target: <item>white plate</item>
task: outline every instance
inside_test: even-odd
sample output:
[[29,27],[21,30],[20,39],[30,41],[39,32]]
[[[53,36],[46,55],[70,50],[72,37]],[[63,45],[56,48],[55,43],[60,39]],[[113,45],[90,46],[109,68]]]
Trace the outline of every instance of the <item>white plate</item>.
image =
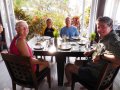
[[51,38],[50,36],[43,36],[43,38],[47,40]]
[[81,38],[77,37],[72,37],[72,39],[73,39],[77,40]]
[[79,45],[85,45],[87,43],[83,42],[78,42]]
[[71,49],[71,45],[61,45],[60,44],[59,49],[64,50],[70,50]]
[[41,46],[35,46],[34,49],[37,50],[41,50],[45,47]]

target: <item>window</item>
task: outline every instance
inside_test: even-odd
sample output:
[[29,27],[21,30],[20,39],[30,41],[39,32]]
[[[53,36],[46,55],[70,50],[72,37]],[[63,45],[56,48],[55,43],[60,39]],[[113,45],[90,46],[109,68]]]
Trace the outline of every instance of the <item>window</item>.
[[114,30],[118,28],[119,26],[120,28],[120,11],[119,13],[120,9],[120,0],[106,0],[106,4],[104,14],[104,16],[108,16],[112,18],[113,19],[114,27],[113,28]]

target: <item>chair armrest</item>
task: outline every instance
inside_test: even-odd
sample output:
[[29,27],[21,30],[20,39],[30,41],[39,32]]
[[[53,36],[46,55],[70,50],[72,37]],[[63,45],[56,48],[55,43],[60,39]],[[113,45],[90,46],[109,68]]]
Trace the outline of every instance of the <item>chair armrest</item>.
[[97,84],[99,86],[97,88],[101,90],[103,88],[105,88],[111,85],[112,85],[113,82],[118,72],[119,68],[120,67],[114,68],[112,67],[112,63],[109,62],[105,64],[99,76]]

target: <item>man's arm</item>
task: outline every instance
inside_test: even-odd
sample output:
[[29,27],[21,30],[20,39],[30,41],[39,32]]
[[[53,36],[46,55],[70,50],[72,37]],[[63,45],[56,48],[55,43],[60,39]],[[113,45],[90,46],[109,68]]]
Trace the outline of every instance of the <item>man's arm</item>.
[[101,60],[105,60],[111,62],[114,67],[120,66],[120,59],[114,55],[112,54],[101,54],[103,55],[98,55],[92,58],[93,62],[96,63],[97,63]]
[[115,64],[120,65],[120,58],[119,58],[112,54],[108,55],[110,54],[103,54],[102,57],[102,59],[107,60]]

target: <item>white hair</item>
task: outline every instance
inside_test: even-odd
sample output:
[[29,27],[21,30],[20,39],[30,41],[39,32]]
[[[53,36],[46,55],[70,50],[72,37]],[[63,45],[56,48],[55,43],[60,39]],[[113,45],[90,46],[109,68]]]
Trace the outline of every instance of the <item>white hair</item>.
[[18,20],[16,23],[15,27],[16,29],[24,24],[28,26],[27,22],[23,20]]

